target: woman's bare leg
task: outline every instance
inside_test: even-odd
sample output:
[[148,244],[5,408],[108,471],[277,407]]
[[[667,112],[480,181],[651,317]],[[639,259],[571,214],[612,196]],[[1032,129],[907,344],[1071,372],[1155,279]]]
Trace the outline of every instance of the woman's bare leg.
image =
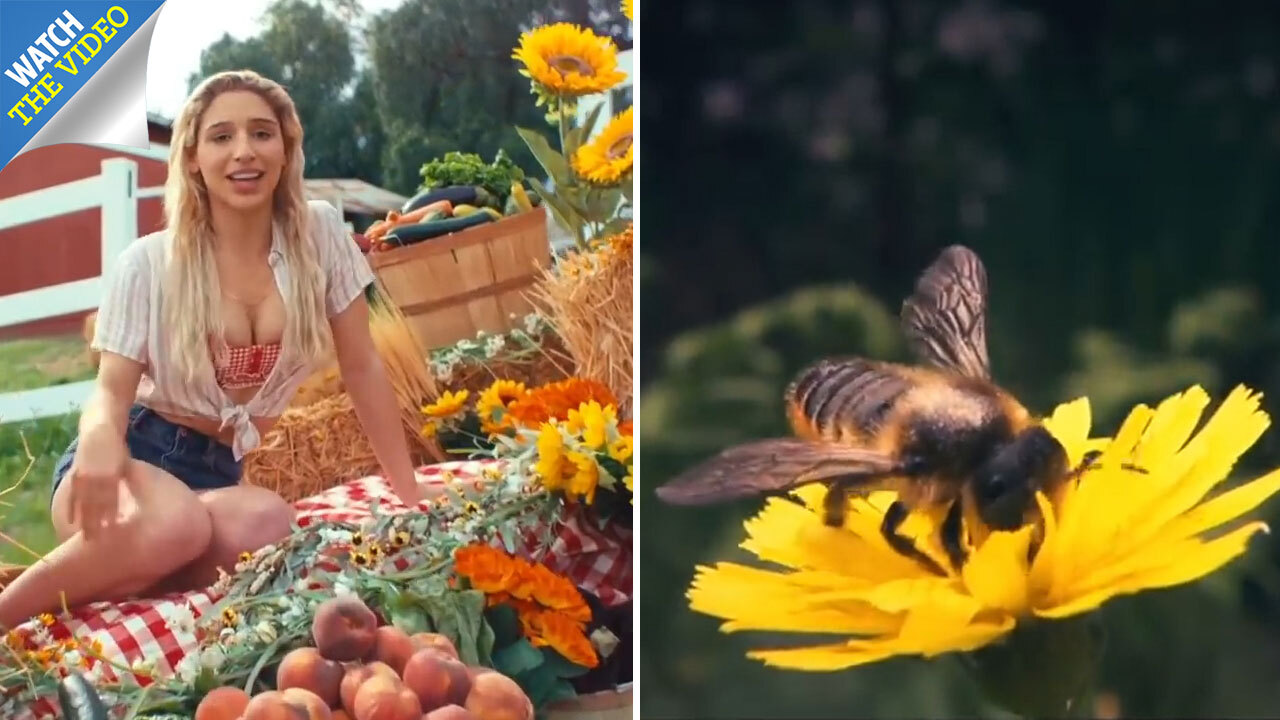
[[246,484],[198,492],[199,500],[207,510],[211,520],[212,536],[205,552],[190,563],[163,581],[149,592],[159,595],[174,592],[205,589],[216,582],[218,566],[232,573],[240,552],[251,552],[289,536],[295,513],[293,507],[277,494],[264,488]]
[[42,612],[54,612],[62,606],[62,593],[69,608],[91,601],[118,600],[140,592],[206,552],[212,533],[210,515],[195,493],[171,474],[147,463],[131,459],[128,466],[127,481],[120,486],[120,523],[90,542],[67,517],[69,478],[59,485],[53,500],[53,524],[61,544],[0,591],[0,628],[11,628]]

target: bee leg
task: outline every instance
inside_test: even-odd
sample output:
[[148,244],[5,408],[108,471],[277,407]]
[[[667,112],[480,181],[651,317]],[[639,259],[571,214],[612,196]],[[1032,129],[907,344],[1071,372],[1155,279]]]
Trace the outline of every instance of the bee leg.
[[956,501],[951,505],[940,529],[940,536],[941,542],[948,555],[954,569],[959,573],[967,557],[967,552],[963,544],[963,517],[961,501]]
[[839,528],[843,526],[847,507],[847,487],[845,483],[837,481],[828,486],[824,499],[824,524],[830,527]]
[[932,573],[942,576],[948,575],[933,559],[916,547],[910,538],[896,533],[909,514],[908,508],[900,501],[894,501],[886,512],[881,527],[881,534],[892,549],[902,555],[918,562]]

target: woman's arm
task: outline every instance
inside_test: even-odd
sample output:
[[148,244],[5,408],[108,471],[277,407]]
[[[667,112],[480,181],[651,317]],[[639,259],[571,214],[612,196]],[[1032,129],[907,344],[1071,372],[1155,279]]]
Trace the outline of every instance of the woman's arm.
[[143,365],[137,361],[105,350],[101,355],[97,381],[81,412],[78,447],[69,475],[71,481],[67,506],[71,521],[80,523],[86,539],[96,537],[102,527],[113,526],[117,513],[118,483],[124,480],[129,453],[125,439],[129,414],[143,370]]
[[341,375],[363,429],[369,438],[376,456],[393,489],[406,505],[415,506],[424,496],[417,482],[402,424],[397,399],[369,330],[369,308],[362,294],[342,311],[331,317],[330,322]]

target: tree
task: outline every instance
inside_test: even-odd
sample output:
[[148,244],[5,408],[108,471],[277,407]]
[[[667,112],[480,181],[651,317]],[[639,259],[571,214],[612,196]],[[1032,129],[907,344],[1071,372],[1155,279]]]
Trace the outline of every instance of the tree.
[[381,180],[382,126],[371,106],[373,81],[365,71],[357,75],[346,24],[321,6],[300,0],[280,0],[268,7],[262,19],[266,27],[260,36],[239,41],[227,35],[202,52],[199,74],[188,80],[191,88],[206,76],[228,69],[252,69],[283,84],[291,94],[305,129],[306,176],[311,177],[358,177],[378,184]]

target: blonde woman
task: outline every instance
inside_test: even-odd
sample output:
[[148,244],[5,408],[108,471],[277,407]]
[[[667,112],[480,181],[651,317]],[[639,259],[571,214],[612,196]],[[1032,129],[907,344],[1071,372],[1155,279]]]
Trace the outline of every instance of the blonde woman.
[[54,471],[51,510],[59,546],[0,591],[0,627],[8,628],[61,605],[120,599],[133,595],[202,588],[216,580],[218,567],[232,568],[240,551],[257,549],[288,534],[293,508],[269,490],[240,484],[243,456],[259,444],[331,343],[356,411],[393,489],[406,504],[416,505],[422,497],[403,434],[394,394],[371,339],[363,292],[373,275],[332,206],[304,200],[302,130],[292,100],[278,84],[249,71],[216,74],[196,88],[175,121],[165,193],[166,229],[134,241],[113,267],[99,311],[92,346],[100,355],[97,384],[81,415],[78,435]]

